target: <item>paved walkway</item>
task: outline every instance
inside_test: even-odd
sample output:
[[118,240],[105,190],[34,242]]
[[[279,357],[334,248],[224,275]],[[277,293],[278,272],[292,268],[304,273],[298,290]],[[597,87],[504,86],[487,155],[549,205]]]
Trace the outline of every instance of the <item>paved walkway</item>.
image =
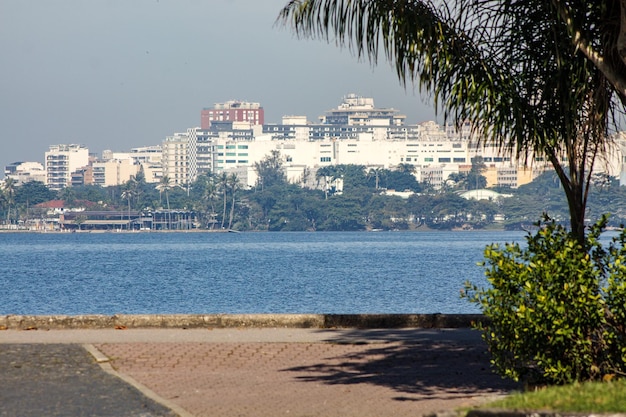
[[[336,330],[276,329],[106,330],[0,331],[0,416],[169,416],[174,412],[182,417],[221,416],[416,416],[478,404],[486,398],[516,388],[490,372],[488,356],[478,333],[468,329]],[[102,361],[102,368],[95,363],[93,357]]]

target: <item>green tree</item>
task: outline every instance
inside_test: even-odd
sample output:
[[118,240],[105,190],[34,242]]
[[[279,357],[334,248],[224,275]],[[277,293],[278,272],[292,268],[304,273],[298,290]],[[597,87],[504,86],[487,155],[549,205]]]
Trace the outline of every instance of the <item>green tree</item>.
[[325,195],[325,199],[328,199],[328,195],[333,195],[336,191],[336,180],[340,178],[340,174],[336,166],[331,165],[318,168],[315,175],[318,182],[318,184],[323,181],[323,188]]
[[83,200],[93,202],[101,206],[105,206],[112,202],[108,194],[106,189],[100,186],[96,185],[82,185],[78,186],[73,186],[72,188],[73,198],[77,200]]
[[286,177],[282,158],[278,150],[272,150],[271,153],[260,161],[255,163],[254,168],[258,177],[256,186],[263,190],[268,187],[285,184],[287,181],[287,177]]
[[626,375],[626,344],[624,328],[626,317],[626,283],[624,276],[626,269],[626,231],[613,239],[607,248],[602,245],[600,236],[606,225],[606,217],[591,227],[586,239],[590,252],[583,252],[564,227],[546,219],[536,233],[526,235],[526,245],[508,244],[503,248],[496,244],[490,246],[485,250],[487,279],[491,285],[488,290],[480,290],[470,284],[466,285],[466,295],[480,306],[493,323],[486,325],[484,334],[497,369],[502,375],[531,384],[561,384],[587,380],[601,380],[607,377]]
[[[454,189],[463,190],[467,190],[467,173],[460,172],[456,173],[451,173],[446,181],[446,185]],[[453,184],[449,185],[450,181]]]
[[353,190],[359,188],[367,188],[367,175],[365,170],[365,166],[353,164],[341,164],[335,166],[337,178],[341,178],[343,182],[343,190],[344,192]]
[[218,178],[218,185],[222,198],[223,206],[220,229],[224,229],[225,222],[227,209],[228,185],[228,175],[226,172],[222,172]]
[[356,231],[365,229],[365,217],[363,214],[363,203],[361,199],[345,195],[335,195],[326,200],[326,209],[318,225],[318,230],[329,231]]
[[70,186],[67,186],[58,191],[58,196],[62,201],[63,199],[65,207],[73,207],[77,201],[76,197],[76,193],[74,188]]
[[367,174],[368,183],[369,182],[373,180],[374,182],[374,187],[377,191],[380,187],[381,179],[385,178],[389,171],[385,169],[381,168],[370,168],[370,169]]
[[385,179],[386,188],[400,191],[411,190],[409,191],[420,192],[422,189],[422,187],[411,172],[404,170],[399,169],[397,170],[393,170],[388,172]]
[[566,26],[571,40],[575,47],[583,53],[593,65],[597,67],[611,84],[622,103],[626,104],[626,3],[622,0],[608,0],[596,2],[570,2],[553,0],[552,2],[556,8],[562,23]]
[[216,182],[216,177],[210,174],[199,175],[192,188],[194,197],[196,202],[195,206],[197,211],[201,213],[204,213],[205,221],[207,228],[214,229],[217,215],[215,208],[215,206],[219,198],[218,188]]
[[470,171],[466,177],[466,183],[467,189],[471,190],[482,189],[487,186],[487,179],[482,173],[486,170],[486,166],[483,161],[483,157],[475,157],[472,161],[472,166]]
[[39,181],[30,181],[18,186],[15,193],[15,203],[25,206],[33,206],[46,201],[53,200],[56,196],[55,192],[46,187],[44,183]]
[[[385,58],[393,62],[402,84],[411,81],[432,94],[436,107],[443,109],[444,117],[459,124],[470,122],[476,141],[495,144],[522,162],[528,163],[539,156],[552,164],[559,177],[568,201],[571,231],[584,250],[585,216],[591,167],[599,154],[604,152],[617,98],[625,98],[578,46],[572,26],[582,22],[589,31],[581,34],[589,37],[591,47],[598,46],[602,53],[618,45],[617,38],[605,41],[604,36],[624,33],[611,28],[620,7],[615,0],[611,1],[612,8],[606,8],[607,3],[546,1],[494,0],[455,0],[443,3],[410,0],[384,1],[358,0],[347,2],[340,0],[292,0],[282,10],[278,20],[290,24],[299,36],[332,39],[339,45],[349,47],[360,57],[365,57],[375,64],[382,50]],[[575,17],[574,23],[564,22],[563,16],[568,13]]]

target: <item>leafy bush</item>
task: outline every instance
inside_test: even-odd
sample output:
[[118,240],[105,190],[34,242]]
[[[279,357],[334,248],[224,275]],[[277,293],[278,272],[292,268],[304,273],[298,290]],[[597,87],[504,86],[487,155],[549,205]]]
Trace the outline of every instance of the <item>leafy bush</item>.
[[626,375],[626,230],[614,238],[605,249],[598,239],[605,229],[608,217],[606,215],[588,230],[584,249],[565,228],[547,217],[537,224],[539,228],[535,235],[528,234],[523,248],[517,243],[508,243],[503,247],[497,244],[489,245],[485,251],[486,277],[492,287],[484,289],[467,282],[464,294],[470,301],[479,305],[487,319],[486,323],[479,325],[492,355],[492,363],[501,375],[532,384],[563,384],[578,381],[609,379],[613,377]]

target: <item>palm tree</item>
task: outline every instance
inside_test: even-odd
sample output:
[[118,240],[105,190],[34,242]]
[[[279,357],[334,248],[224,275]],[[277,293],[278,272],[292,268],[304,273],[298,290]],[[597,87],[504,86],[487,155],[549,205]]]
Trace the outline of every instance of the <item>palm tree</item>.
[[379,188],[380,179],[382,172],[383,174],[383,169],[381,168],[371,168],[368,172],[367,176],[368,180],[370,178],[375,178],[375,189],[378,190]]
[[[585,247],[585,212],[593,164],[606,150],[608,133],[615,125],[618,97],[623,98],[606,77],[574,44],[570,25],[563,24],[563,9],[574,3],[537,0],[451,0],[447,2],[424,0],[353,0],[292,0],[281,11],[278,20],[290,24],[298,36],[335,41],[375,65],[380,54],[393,63],[401,83],[413,82],[432,95],[436,108],[442,108],[445,121],[452,119],[459,127],[464,123],[470,123],[474,140],[479,144],[492,144],[513,155],[520,163],[531,165],[537,157],[549,161],[559,176],[569,204],[571,233]],[[599,10],[600,6],[582,2],[575,15],[598,20],[589,27],[607,27],[610,16]],[[612,42],[593,38],[594,44],[605,47]]]
[[[215,202],[218,197],[218,191],[217,186],[215,182],[215,177],[209,177],[206,182],[204,186],[204,190],[201,198],[203,203],[203,205],[206,210],[211,223],[211,229],[213,229],[215,225],[216,220],[215,219],[216,215],[215,208]],[[210,214],[208,212],[210,208]]]
[[337,167],[332,165],[327,166],[319,167],[315,174],[318,181],[322,178],[324,179],[324,185],[325,199],[328,199],[328,196],[330,188],[330,183],[334,182],[339,178],[340,174]]
[[239,179],[236,174],[232,173],[234,174],[229,175],[227,180],[228,182],[228,187],[231,193],[231,205],[229,218],[228,229],[232,229],[231,228],[233,222],[235,206],[236,195],[236,191],[238,190],[240,184]]
[[161,179],[159,183],[156,188],[158,189],[160,193],[163,192],[165,193],[167,208],[167,225],[168,231],[171,227],[171,216],[169,198],[169,192],[172,188],[171,181],[168,175],[164,175]]
[[401,163],[396,166],[396,169],[400,172],[413,174],[415,171],[415,167],[413,164],[407,163]]
[[10,225],[11,222],[11,207],[15,204],[16,184],[15,180],[11,177],[7,177],[4,182],[3,188],[2,189],[2,193],[7,206],[7,220]]
[[223,210],[221,222],[221,229],[224,229],[225,220],[226,216],[227,204],[228,182],[228,175],[223,171],[219,177],[219,187],[221,191],[223,199]]
[[128,203],[128,224],[127,229],[130,230],[131,228],[131,220],[130,216],[131,204],[131,198],[135,195],[134,191],[130,188],[127,188],[122,192],[121,197],[122,199],[126,199]]

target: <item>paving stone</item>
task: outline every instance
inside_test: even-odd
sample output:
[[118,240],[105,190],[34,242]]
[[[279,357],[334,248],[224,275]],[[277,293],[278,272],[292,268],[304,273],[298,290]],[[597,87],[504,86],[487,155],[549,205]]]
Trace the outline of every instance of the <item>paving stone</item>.
[[103,370],[81,345],[69,344],[0,344],[0,416],[21,417],[79,417],[83,416],[98,417],[171,417],[175,415],[168,409],[144,396],[141,392]]
[[429,342],[393,341],[376,343],[235,343],[113,343],[95,345],[99,350],[112,359],[112,366],[119,372],[130,376],[160,395],[198,417],[211,416],[290,416],[359,417],[414,416],[478,404],[488,397],[515,388],[491,372],[484,345],[439,341]]

